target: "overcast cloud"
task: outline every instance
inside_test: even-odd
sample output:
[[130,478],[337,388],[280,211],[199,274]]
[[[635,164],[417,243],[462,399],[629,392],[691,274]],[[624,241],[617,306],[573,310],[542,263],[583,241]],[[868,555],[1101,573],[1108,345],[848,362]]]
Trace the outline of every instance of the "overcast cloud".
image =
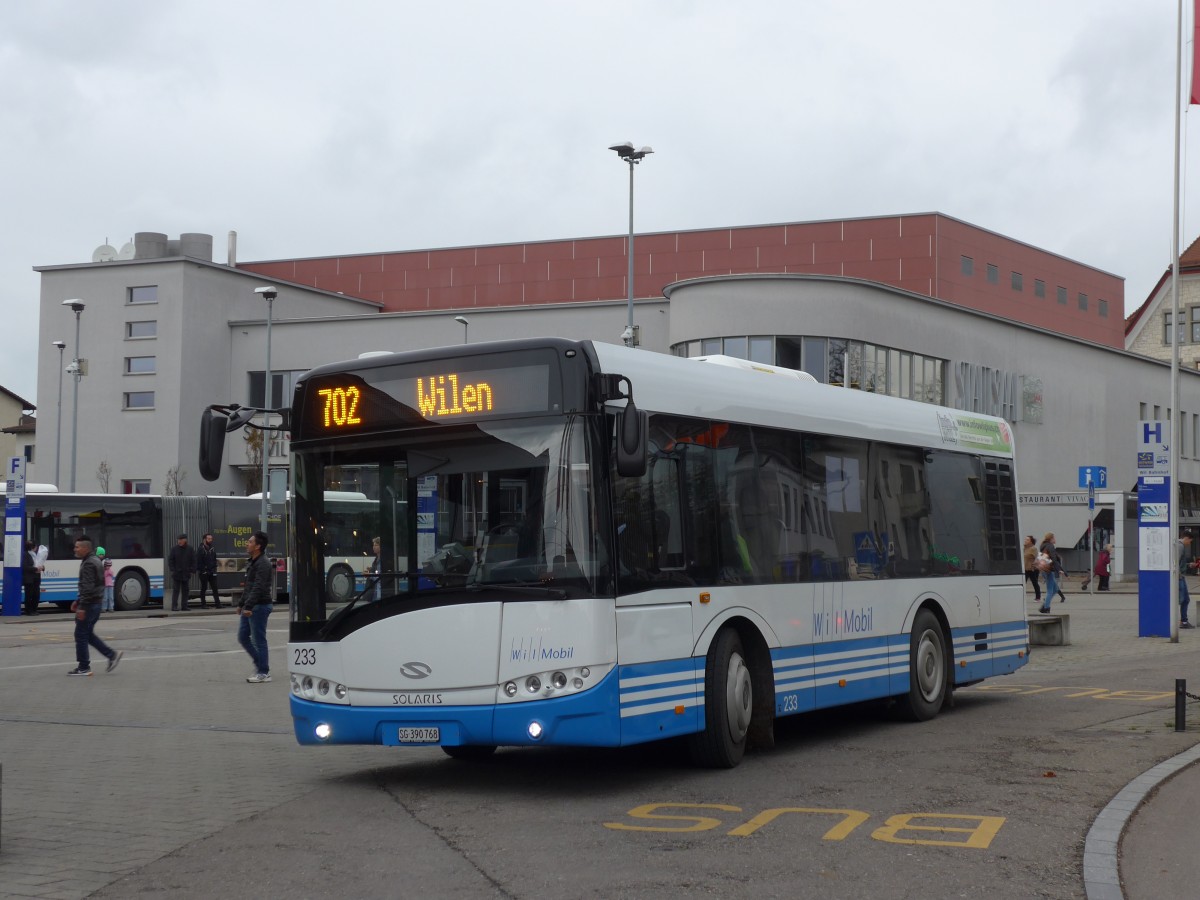
[[[636,225],[639,232],[938,211],[1126,277],[1125,313],[1138,307],[1170,262],[1176,9],[1174,0],[844,0],[521,2],[227,2],[90,2],[8,4],[0,42],[0,298],[0,386],[36,401],[35,353],[44,351],[37,330],[38,266],[83,262],[105,241],[119,247],[139,231],[212,233],[215,259],[223,262],[226,232],[237,230],[242,261],[624,233],[627,225],[627,169],[605,148],[624,139],[657,151],[638,171]],[[1200,233],[1200,206],[1185,189],[1183,248]],[[1193,173],[1200,146],[1185,147],[1184,174]]]

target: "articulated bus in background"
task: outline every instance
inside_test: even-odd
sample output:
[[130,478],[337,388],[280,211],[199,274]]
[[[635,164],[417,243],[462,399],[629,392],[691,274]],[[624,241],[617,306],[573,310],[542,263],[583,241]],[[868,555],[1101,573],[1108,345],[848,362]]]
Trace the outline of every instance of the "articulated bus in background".
[[[293,561],[288,659],[295,735],[302,744],[440,745],[451,757],[479,758],[501,745],[620,746],[684,736],[697,763],[735,766],[748,745],[770,747],[776,716],[889,697],[909,719],[936,716],[952,689],[1017,670],[1028,657],[1011,429],[1004,420],[814,383],[786,370],[751,371],[587,341],[533,339],[401,353],[317,368],[299,381],[291,410]],[[382,538],[381,572],[349,600],[330,592],[328,558],[346,559],[326,490],[354,490],[374,507],[359,525]],[[227,419],[207,413],[201,460],[217,460]]]
[[[114,568],[114,604],[117,610],[136,610],[162,601],[167,582],[166,558],[180,533],[187,533],[192,547],[198,546],[204,533],[212,531],[218,556],[218,585],[222,595],[240,591],[247,558],[245,539],[260,526],[260,502],[246,497],[227,496],[193,497],[117,494],[60,494],[50,485],[36,485],[26,490],[26,536],[49,550],[42,579],[42,602],[69,605],[77,596],[79,562],[74,555],[75,538],[86,534],[97,547],[103,547]],[[286,567],[281,563],[286,550],[284,520],[278,507],[268,517],[268,532],[272,539],[268,552],[281,558],[276,580],[280,593],[285,592]],[[198,581],[193,579],[192,588],[198,590]]]

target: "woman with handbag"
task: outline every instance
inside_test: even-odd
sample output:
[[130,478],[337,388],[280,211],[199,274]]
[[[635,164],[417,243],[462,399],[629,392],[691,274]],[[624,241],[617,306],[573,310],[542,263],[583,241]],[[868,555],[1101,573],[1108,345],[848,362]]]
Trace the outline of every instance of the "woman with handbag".
[[1035,601],[1040,607],[1041,599],[1040,574],[1035,564],[1038,553],[1037,543],[1033,535],[1027,535],[1024,541],[1023,552],[1025,575],[1026,581],[1032,585],[1035,596]]

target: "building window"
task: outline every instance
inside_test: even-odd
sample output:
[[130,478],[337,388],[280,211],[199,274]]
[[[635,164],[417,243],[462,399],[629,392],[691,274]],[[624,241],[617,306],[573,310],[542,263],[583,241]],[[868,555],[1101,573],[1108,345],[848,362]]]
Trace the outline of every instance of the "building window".
[[1107,318],[1108,314],[1108,301],[1103,299],[1098,299],[1098,313],[1100,318]]
[[987,264],[986,271],[986,279],[988,283],[994,284],[998,284],[998,267],[993,264]]
[[773,338],[764,336],[760,337],[748,337],[749,351],[749,359],[754,362],[770,364],[774,364],[775,359],[774,355]]
[[1056,291],[1056,297],[1058,305],[1067,305],[1067,289],[1062,286],[1057,286]]
[[124,494],[149,494],[151,483],[149,479],[123,479],[121,483],[121,492]]
[[34,449],[35,445],[31,444],[26,444],[23,448],[23,454],[25,461],[29,464],[34,463]]
[[157,303],[158,299],[156,285],[132,287],[128,288],[128,304],[142,304]]
[[961,258],[961,271],[963,275],[969,276],[973,276],[974,266],[973,258],[968,256],[963,255]]
[[1034,288],[1035,296],[1041,298],[1045,298],[1045,282],[1041,279],[1035,279]]
[[157,329],[157,325],[156,321],[135,321],[126,323],[126,339],[139,339],[152,338],[156,337]]
[[152,356],[141,356],[137,357],[129,357],[125,358],[125,374],[152,374],[156,372],[156,357]]
[[1193,306],[1188,308],[1188,315],[1189,325],[1188,332],[1190,335],[1189,341],[1192,343],[1200,343],[1200,306]]
[[140,391],[138,392],[124,392],[123,410],[135,410],[154,409],[154,391]]
[[1088,311],[1088,294],[1080,292],[1077,296],[1078,308],[1082,311]]
[[1163,313],[1163,343],[1169,346],[1173,344],[1174,339],[1172,326],[1174,321],[1172,312],[1168,311]]
[[1011,285],[1013,290],[1018,291],[1023,291],[1023,273],[1013,272],[1011,274]]
[[[272,371],[272,391],[271,404],[273,408],[290,406],[295,383],[306,370]],[[266,406],[264,371],[248,372],[249,377],[248,406],[261,408]],[[704,352],[708,354],[721,354],[721,339],[715,339],[716,349]]]

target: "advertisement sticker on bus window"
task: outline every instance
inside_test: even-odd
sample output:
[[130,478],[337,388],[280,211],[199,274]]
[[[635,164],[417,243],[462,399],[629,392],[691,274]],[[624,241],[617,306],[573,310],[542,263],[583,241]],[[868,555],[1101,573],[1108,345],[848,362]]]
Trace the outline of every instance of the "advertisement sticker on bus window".
[[960,413],[937,413],[939,426],[944,444],[959,445],[969,449],[1011,453],[1013,448],[1011,428],[1002,420],[998,421]]

